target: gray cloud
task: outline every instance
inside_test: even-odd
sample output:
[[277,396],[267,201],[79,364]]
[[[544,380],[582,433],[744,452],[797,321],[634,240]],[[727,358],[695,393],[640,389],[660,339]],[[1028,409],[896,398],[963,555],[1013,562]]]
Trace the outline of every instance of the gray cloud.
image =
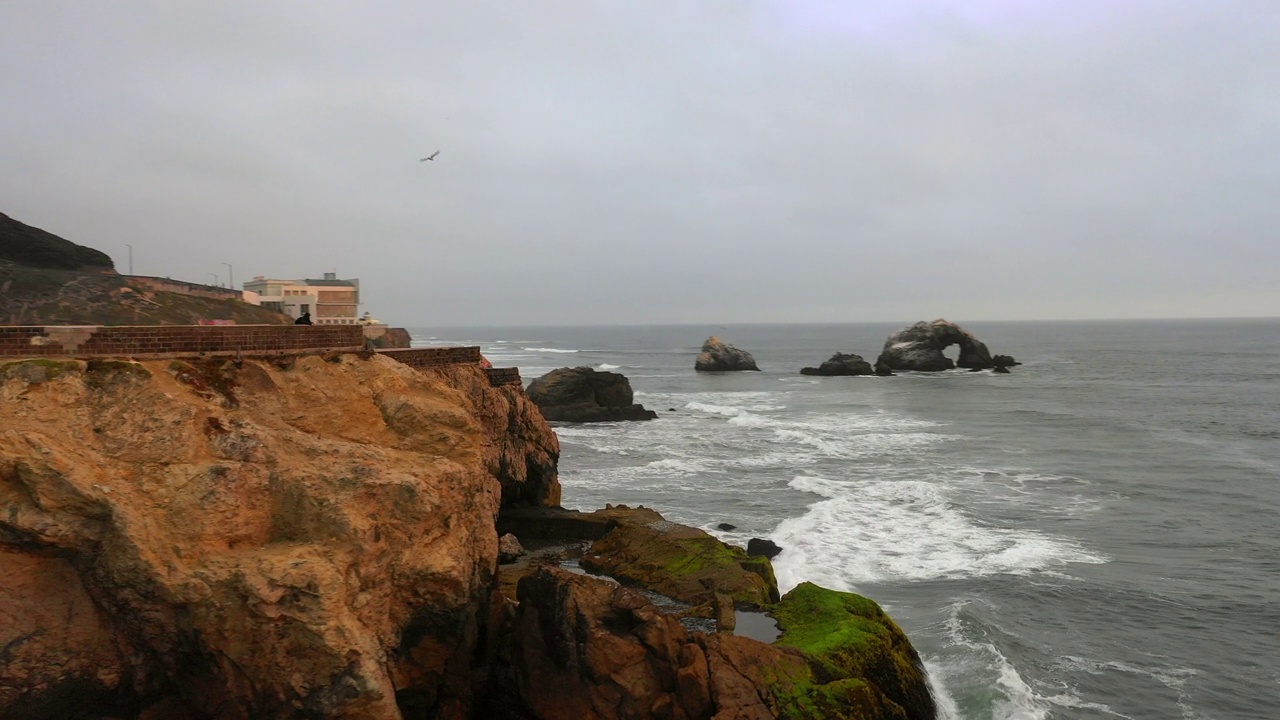
[[[397,324],[824,321],[1280,315],[1280,43],[1280,7],[1271,2],[974,3],[802,2],[525,3],[277,2],[186,4],[141,1],[12,3],[0,8],[0,211],[113,255],[122,269],[130,242],[137,272],[205,281],[232,262],[238,282],[258,274],[293,277],[333,270],[361,278],[366,310]],[[438,148],[437,162],[416,162]]]

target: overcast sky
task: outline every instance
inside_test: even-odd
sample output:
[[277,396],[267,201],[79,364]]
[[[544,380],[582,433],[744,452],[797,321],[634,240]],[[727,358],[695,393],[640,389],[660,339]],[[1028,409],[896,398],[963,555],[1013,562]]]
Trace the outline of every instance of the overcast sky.
[[126,273],[131,243],[135,273],[226,284],[230,262],[237,286],[253,276],[360,278],[364,311],[397,325],[812,322],[1280,315],[1280,2],[1265,0],[854,2],[843,0],[636,2],[425,2],[34,0],[0,4],[0,212],[108,253]]

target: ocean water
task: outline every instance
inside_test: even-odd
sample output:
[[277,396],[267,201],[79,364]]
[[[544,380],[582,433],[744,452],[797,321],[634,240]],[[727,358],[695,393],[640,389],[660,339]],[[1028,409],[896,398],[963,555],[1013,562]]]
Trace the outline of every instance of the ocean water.
[[[997,353],[1011,354],[1024,363],[1008,375],[959,371],[891,377],[821,378],[798,375],[799,367],[818,364],[837,351],[856,352],[873,361],[888,334],[902,324],[410,329],[416,345],[477,343],[496,366],[520,366],[526,382],[557,367],[587,366],[626,374],[640,402],[661,416],[650,422],[558,426],[564,506],[590,510],[611,502],[652,506],[674,521],[700,526],[732,543],[765,536],[785,548],[774,562],[783,591],[805,580],[875,598],[903,626],[926,662],[943,718],[973,720],[1122,718],[1210,720],[1280,718],[1280,320],[962,323]],[[700,374],[691,369],[702,340],[713,333],[754,354],[763,372]],[[739,527],[728,533],[714,529],[726,521]]]

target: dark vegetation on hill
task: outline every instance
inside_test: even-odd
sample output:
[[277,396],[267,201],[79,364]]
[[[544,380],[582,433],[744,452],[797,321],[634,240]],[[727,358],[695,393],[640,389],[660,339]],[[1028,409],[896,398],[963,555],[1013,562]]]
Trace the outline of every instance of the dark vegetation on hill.
[[102,252],[72,242],[0,214],[0,324],[19,325],[134,325],[195,324],[202,320],[232,320],[239,324],[285,324],[291,321],[286,315],[238,301],[199,297],[169,292],[159,292],[131,283],[129,278],[116,273],[110,258]]
[[35,227],[29,226],[0,213],[0,261],[8,261],[35,268],[113,270],[113,263],[109,256],[97,250],[79,245]]

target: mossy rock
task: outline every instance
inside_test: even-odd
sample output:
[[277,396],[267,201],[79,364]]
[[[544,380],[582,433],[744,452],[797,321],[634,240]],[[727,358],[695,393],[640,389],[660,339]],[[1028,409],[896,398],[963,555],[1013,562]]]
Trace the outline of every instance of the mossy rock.
[[31,384],[38,384],[51,381],[67,373],[78,372],[81,368],[80,362],[73,360],[60,360],[45,358],[36,358],[6,363],[0,366],[0,379],[6,380],[13,379],[19,379]]
[[697,604],[709,601],[716,591],[729,595],[738,603],[746,605],[766,605],[778,600],[778,590],[772,567],[766,558],[747,555],[744,549],[728,545],[699,529],[662,520],[635,522],[622,518],[614,529],[593,544],[580,561],[583,567],[592,572],[607,574],[627,584],[637,585],[685,602]]
[[[869,697],[854,684],[836,685],[836,681],[861,678],[873,686],[904,713],[901,717],[911,720],[933,720],[936,711],[921,661],[904,632],[874,601],[856,594],[833,591],[805,582],[788,592],[772,610],[782,632],[776,644],[797,648],[806,654],[813,664],[816,679],[823,684],[822,691],[801,689],[792,694],[797,718],[846,716],[819,712],[828,702],[840,706],[855,699]],[[891,718],[899,715],[882,713],[869,716]],[[811,706],[818,714],[806,714]],[[838,697],[849,696],[837,703]]]
[[151,378],[151,373],[139,363],[119,360],[89,360],[86,364],[85,381],[88,386],[95,389],[103,389],[118,384],[136,382]]
[[783,720],[911,720],[903,708],[890,700],[872,684],[860,678],[847,678],[821,685],[811,684],[799,684],[776,696],[779,715]]

